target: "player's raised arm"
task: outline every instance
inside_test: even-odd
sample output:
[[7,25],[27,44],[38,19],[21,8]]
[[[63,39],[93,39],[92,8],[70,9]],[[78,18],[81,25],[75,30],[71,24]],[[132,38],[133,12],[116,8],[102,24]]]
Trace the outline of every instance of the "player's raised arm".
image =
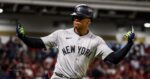
[[42,40],[40,39],[42,38],[38,38],[26,36],[24,29],[24,27],[20,24],[18,24],[16,28],[16,35],[28,46],[34,48],[46,48]]
[[106,62],[115,63],[113,64],[118,64],[126,55],[132,46],[133,45],[133,41],[135,37],[135,34],[132,32],[130,31],[125,35],[128,40],[127,44],[121,49],[115,52],[110,53],[104,60]]

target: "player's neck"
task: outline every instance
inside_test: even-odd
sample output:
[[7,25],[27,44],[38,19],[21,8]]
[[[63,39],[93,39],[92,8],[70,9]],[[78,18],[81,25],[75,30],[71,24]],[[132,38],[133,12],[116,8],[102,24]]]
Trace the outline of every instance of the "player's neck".
[[79,29],[81,30],[74,28],[75,33],[79,35],[79,36],[83,36],[87,34],[88,34],[89,30],[87,29]]

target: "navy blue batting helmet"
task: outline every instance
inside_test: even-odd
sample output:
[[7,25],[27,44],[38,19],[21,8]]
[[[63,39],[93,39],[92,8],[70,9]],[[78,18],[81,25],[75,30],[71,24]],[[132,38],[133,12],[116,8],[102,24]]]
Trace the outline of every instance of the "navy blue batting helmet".
[[93,9],[85,4],[80,4],[76,6],[75,7],[74,12],[70,15],[75,16],[80,16],[90,18],[92,19],[93,17]]

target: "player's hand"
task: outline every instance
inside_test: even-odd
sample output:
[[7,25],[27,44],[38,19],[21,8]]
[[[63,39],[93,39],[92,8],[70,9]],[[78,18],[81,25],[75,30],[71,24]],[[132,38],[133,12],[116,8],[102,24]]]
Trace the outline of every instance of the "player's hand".
[[125,39],[127,39],[129,41],[133,41],[135,38],[135,33],[134,33],[130,31],[128,32],[124,35]]
[[17,24],[16,31],[16,35],[20,38],[25,36],[25,33],[24,28],[21,24]]

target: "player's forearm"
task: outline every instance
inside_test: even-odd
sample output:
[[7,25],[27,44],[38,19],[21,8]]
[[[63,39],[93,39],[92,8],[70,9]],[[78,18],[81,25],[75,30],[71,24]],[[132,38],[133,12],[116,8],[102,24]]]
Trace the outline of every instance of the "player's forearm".
[[104,59],[105,62],[110,62],[111,63],[118,64],[126,55],[129,51],[131,47],[133,44],[132,40],[131,42],[130,40],[123,48],[115,52],[113,52]]
[[18,37],[29,47],[36,48],[46,48],[42,40],[39,38],[31,37],[26,36],[22,37]]

